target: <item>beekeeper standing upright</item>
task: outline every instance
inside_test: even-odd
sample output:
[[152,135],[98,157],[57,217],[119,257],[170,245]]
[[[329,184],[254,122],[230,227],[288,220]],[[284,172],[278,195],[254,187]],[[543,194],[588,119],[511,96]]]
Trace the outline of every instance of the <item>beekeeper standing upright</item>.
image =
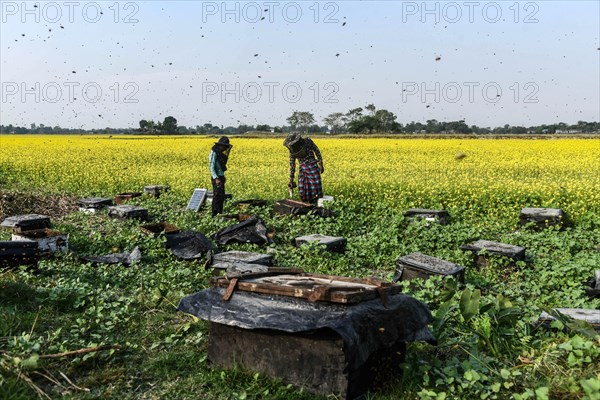
[[227,136],[223,136],[216,142],[215,142],[209,155],[209,168],[211,175],[211,179],[213,191],[212,210],[212,215],[213,217],[223,212],[223,206],[225,198],[225,181],[226,183],[225,172],[227,169],[227,163],[230,151],[232,147]]
[[[309,138],[303,138],[299,133],[293,132],[288,135],[284,141],[284,145],[290,150],[290,179],[287,187],[291,190],[297,186],[302,201],[307,203],[316,204],[319,198],[323,197],[321,175],[324,171],[322,156],[319,149],[313,141]],[[298,178],[298,184],[295,183],[295,170],[296,160],[298,160],[299,167]]]

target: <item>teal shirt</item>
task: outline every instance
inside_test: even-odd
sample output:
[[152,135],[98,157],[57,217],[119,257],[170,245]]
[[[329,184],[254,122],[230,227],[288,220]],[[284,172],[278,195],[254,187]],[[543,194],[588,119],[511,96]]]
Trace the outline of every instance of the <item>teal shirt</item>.
[[209,155],[209,167],[212,179],[215,179],[219,177],[223,177],[224,173],[220,165],[217,160],[217,157],[215,152],[211,150],[210,154]]

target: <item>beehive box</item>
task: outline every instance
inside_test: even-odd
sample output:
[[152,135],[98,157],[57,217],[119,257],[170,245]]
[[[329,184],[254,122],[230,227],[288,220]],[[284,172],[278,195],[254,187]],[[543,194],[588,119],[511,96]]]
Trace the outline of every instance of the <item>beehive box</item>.
[[459,248],[463,250],[472,252],[474,256],[474,264],[480,267],[486,267],[489,263],[489,255],[506,257],[512,260],[513,263],[517,261],[525,261],[525,248],[520,246],[513,245],[490,241],[484,240],[479,240],[470,244],[463,245]]
[[332,202],[334,201],[334,197],[325,195],[323,197],[318,199],[317,204],[318,207],[322,207],[327,203]]
[[161,194],[166,192],[170,190],[170,186],[166,185],[150,185],[144,187],[144,193],[151,196],[158,198],[159,198]]
[[530,223],[533,223],[535,228],[542,229],[552,226],[562,226],[567,222],[567,216],[563,210],[550,208],[523,208],[520,213],[519,223],[522,227]]
[[50,218],[47,216],[36,214],[25,214],[27,215],[22,215],[7,217],[0,225],[5,228],[10,228],[15,233],[20,233],[40,229],[51,228]]
[[79,210],[83,212],[94,213],[98,212],[103,209],[109,206],[113,206],[113,200],[109,198],[93,197],[89,198],[79,199]]
[[449,213],[445,210],[439,210],[416,208],[411,208],[404,213],[404,216],[408,218],[422,218],[428,221],[435,222],[441,225],[445,225],[449,223],[450,218]]
[[451,276],[457,278],[460,282],[464,282],[464,267],[439,258],[434,257],[417,252],[415,252],[399,258],[396,262],[396,274],[394,278],[394,282],[416,279],[427,279],[434,275]]
[[[396,378],[400,373],[399,367],[404,358],[406,341],[434,341],[426,325],[432,321],[430,312],[425,305],[403,294],[388,292],[387,298],[376,296],[351,304],[340,304],[324,302],[313,302],[287,296],[297,296],[302,287],[285,296],[244,292],[240,291],[225,299],[228,290],[217,288],[208,289],[182,299],[178,306],[179,310],[209,321],[208,359],[212,363],[225,368],[237,366],[266,375],[303,388],[310,393],[342,399],[360,399],[369,390],[382,386],[389,378]],[[328,276],[329,281],[346,284],[357,279]],[[274,292],[285,292],[272,286]],[[242,275],[238,284],[246,280]],[[351,296],[351,292],[343,292]]]
[[262,265],[269,266],[273,265],[273,258],[270,254],[265,254],[242,251],[230,251],[226,252],[220,253],[212,255],[212,264],[223,263],[232,263],[241,262],[249,264],[258,264]]
[[311,204],[298,201],[290,199],[283,199],[275,202],[273,210],[275,214],[282,215],[305,215],[314,209],[314,206]]
[[148,220],[148,213],[147,209],[140,207],[129,205],[118,205],[109,207],[108,216],[113,218],[122,219],[133,219]]
[[139,227],[142,232],[147,235],[157,237],[162,233],[169,234],[176,233],[180,231],[176,226],[165,222],[161,222],[157,223],[144,224]]
[[118,205],[122,204],[126,201],[137,197],[139,197],[143,194],[140,192],[126,192],[115,195],[115,203]]
[[[575,320],[581,320],[591,324],[596,331],[600,332],[600,310],[594,309],[566,308],[558,308],[553,309],[566,316]],[[542,312],[539,317],[538,322],[544,325],[548,325],[554,320],[556,320],[556,318],[546,312]]]
[[9,268],[21,265],[27,265],[34,266],[36,265],[40,255],[37,242],[28,240],[20,240],[16,241],[0,241],[0,268]]
[[328,396],[334,394],[336,399],[356,400],[365,398],[365,393],[379,384],[383,384],[401,373],[399,365],[405,360],[406,346],[404,342],[398,342],[387,348],[379,349],[371,354],[368,361],[356,369],[349,370],[342,337],[333,331],[326,329],[305,333],[290,333],[274,330],[249,330],[212,322],[209,326],[208,358],[212,363],[224,368],[231,368],[241,366],[251,371],[257,371],[267,375],[304,388],[309,392],[317,395]]
[[47,228],[43,229],[28,231],[12,235],[12,241],[32,241],[37,242],[37,249],[42,252],[52,253],[62,251],[66,251],[68,248],[68,238],[67,234]]
[[325,246],[326,250],[333,252],[340,252],[340,253],[345,251],[347,241],[346,238],[340,237],[336,237],[318,234],[312,234],[295,238],[295,243],[296,247],[300,247],[304,243],[316,242],[320,244]]

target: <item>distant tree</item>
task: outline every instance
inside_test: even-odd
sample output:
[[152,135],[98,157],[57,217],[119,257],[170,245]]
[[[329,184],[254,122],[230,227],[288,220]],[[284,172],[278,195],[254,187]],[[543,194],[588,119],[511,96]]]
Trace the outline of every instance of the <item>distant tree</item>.
[[333,134],[338,133],[346,126],[347,120],[347,116],[340,112],[337,112],[330,114],[326,117],[323,120]]
[[359,107],[359,108],[352,109],[348,111],[349,112],[345,114],[350,122],[354,121],[362,117],[362,113],[363,109]]
[[315,120],[314,115],[309,112],[304,112],[294,111],[292,115],[287,118],[288,124],[289,122],[293,129],[300,129],[306,132],[309,126],[313,124]]
[[371,116],[374,116],[376,111],[376,108],[374,104],[369,104],[364,108],[369,111]]
[[256,127],[256,131],[266,132],[270,132],[271,128],[270,126],[266,124],[261,124],[263,125],[257,125]]
[[161,127],[160,131],[165,134],[172,134],[177,133],[178,128],[177,121],[174,117],[170,116],[166,116],[164,120]]
[[398,131],[399,126],[396,122],[396,115],[389,111],[384,109],[380,109],[375,112],[374,117],[378,123],[376,127],[375,127],[377,131],[388,132],[394,131]]

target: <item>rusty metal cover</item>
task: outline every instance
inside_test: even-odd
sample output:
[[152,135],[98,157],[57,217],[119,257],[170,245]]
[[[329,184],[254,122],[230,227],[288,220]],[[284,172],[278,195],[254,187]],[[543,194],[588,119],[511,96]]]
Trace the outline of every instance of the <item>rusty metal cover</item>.
[[139,197],[143,194],[140,192],[126,192],[118,194],[115,197],[115,203],[118,204],[122,204],[124,201],[129,200],[133,198]]
[[177,227],[171,224],[164,222],[157,223],[153,223],[141,225],[139,228],[145,234],[156,237],[160,235],[161,233],[168,234],[176,233],[180,231]]

